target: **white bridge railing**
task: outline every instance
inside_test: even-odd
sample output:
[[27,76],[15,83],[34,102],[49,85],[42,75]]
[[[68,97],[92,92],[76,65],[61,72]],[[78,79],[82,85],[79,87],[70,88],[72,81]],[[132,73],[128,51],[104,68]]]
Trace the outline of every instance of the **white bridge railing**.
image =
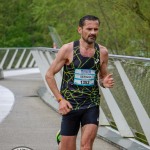
[[35,64],[36,66],[35,60],[34,60],[31,52],[31,48],[0,48],[0,68],[4,70],[14,69],[25,68],[29,68],[36,67]]
[[[126,56],[109,55],[109,67],[108,65],[109,72],[112,72],[115,80],[115,85],[113,89],[106,89],[100,88],[102,94],[100,112],[101,110],[100,123],[101,126],[109,126],[116,129],[122,137],[129,138],[134,138],[150,146],[150,98],[149,94],[150,90],[150,58],[146,58]],[[0,48],[0,68],[4,70],[13,69],[38,67],[39,68],[44,81],[48,92],[52,99],[55,99],[52,93],[49,89],[45,80],[45,73],[55,57],[55,56],[59,49],[48,48],[42,47],[36,47],[34,48]],[[61,84],[62,74],[62,70],[56,76],[56,80],[59,88]],[[50,102],[56,110],[58,106],[55,101]]]

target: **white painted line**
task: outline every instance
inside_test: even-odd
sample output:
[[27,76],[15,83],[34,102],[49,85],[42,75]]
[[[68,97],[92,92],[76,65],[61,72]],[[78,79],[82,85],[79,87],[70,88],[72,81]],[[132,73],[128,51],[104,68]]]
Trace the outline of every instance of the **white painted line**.
[[14,98],[14,94],[8,89],[0,85],[0,124],[2,122],[5,117],[9,114],[13,106],[15,99]]

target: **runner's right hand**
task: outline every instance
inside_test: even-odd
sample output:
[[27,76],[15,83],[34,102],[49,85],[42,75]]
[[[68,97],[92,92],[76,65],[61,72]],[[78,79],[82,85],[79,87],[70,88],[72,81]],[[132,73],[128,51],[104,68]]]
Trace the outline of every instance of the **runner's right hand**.
[[64,115],[68,113],[72,110],[72,106],[67,100],[63,99],[59,102],[59,113],[62,115]]

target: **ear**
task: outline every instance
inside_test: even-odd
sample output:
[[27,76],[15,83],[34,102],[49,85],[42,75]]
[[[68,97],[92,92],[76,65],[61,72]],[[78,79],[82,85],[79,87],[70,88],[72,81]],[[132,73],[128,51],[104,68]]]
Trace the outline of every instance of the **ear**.
[[81,34],[82,32],[82,28],[78,26],[78,33]]

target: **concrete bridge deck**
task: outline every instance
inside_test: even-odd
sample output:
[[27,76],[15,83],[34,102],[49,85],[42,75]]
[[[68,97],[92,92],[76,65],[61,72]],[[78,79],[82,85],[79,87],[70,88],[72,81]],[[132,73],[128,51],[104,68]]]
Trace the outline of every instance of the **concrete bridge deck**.
[[[4,80],[0,80],[0,85],[7,88],[14,93],[15,100],[12,108],[6,118],[3,119],[0,123],[0,150],[11,150],[16,147],[23,146],[31,148],[34,150],[57,150],[57,144],[55,140],[55,135],[58,130],[60,126],[60,122],[61,116],[55,111],[41,100],[38,95],[37,91],[40,87],[45,86],[41,77],[40,73],[33,74],[14,76],[7,76]],[[115,146],[108,143],[100,138],[96,138],[93,150],[115,150],[120,149]],[[77,141],[77,150],[79,150],[79,146],[80,132]],[[4,114],[0,110],[1,115]]]

